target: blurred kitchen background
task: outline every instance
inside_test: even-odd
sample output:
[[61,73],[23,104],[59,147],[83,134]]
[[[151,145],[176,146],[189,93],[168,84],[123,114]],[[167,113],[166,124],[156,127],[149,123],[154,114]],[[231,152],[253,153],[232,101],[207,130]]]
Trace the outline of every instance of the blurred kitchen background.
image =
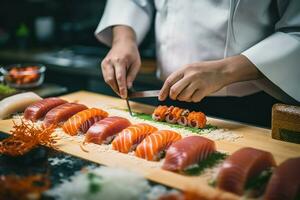
[[[43,96],[52,96],[79,90],[85,90],[104,93],[110,95],[115,95],[109,87],[105,84],[101,75],[100,66],[101,61],[109,50],[109,48],[99,43],[94,36],[94,33],[105,7],[106,0],[0,0],[0,65],[7,65],[19,63],[27,63],[44,64],[47,68],[43,85],[34,89],[43,93]],[[143,65],[141,71],[135,83],[135,88],[139,90],[146,89],[156,89],[160,88],[161,84],[155,77],[155,49],[154,34],[153,27],[140,47]]]

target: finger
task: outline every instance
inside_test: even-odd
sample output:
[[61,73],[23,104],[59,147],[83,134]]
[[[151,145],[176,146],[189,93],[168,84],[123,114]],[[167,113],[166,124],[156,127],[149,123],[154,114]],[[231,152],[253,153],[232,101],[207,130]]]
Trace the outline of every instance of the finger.
[[180,70],[180,72],[175,72],[170,75],[166,80],[164,83],[164,84],[161,90],[160,89],[159,99],[160,101],[164,101],[168,96],[170,91],[170,89],[173,85],[174,84],[183,77],[183,75]]
[[127,79],[126,77],[127,84],[127,88],[131,88],[133,84],[133,82],[135,79],[137,75],[141,64],[140,61],[137,61],[133,63],[132,66],[131,65],[127,73]]
[[125,62],[123,62],[119,60],[116,60],[113,62],[115,71],[115,75],[117,82],[120,95],[123,98],[127,98],[127,93],[126,76],[126,66]]
[[192,102],[196,102],[194,103],[199,102],[205,97],[205,96],[203,91],[198,89],[194,92],[194,93],[191,98]]
[[196,90],[197,90],[197,86],[194,84],[190,84],[186,87],[185,87],[177,97],[178,100],[181,101],[191,102],[192,101],[192,97]]
[[104,80],[114,91],[116,93],[119,95],[119,92],[116,79],[115,78],[115,73],[114,68],[112,64],[109,59],[104,59],[101,64],[101,67]]
[[174,100],[176,100],[179,94],[184,90],[185,90],[185,88],[189,86],[190,82],[190,80],[186,78],[184,78],[182,79],[177,82],[170,88],[169,97]]

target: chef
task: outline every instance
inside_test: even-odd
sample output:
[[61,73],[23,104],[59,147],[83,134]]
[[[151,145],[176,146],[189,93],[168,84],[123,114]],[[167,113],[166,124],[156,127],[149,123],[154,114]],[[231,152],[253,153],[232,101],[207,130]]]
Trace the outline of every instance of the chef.
[[174,100],[189,102],[200,102],[205,96],[224,96],[245,97],[257,94],[261,91],[265,92],[279,100],[290,103],[300,102],[300,0],[294,0],[190,0],[108,0],[104,13],[95,33],[99,41],[111,46],[111,49],[101,64],[103,76],[106,83],[124,99],[127,95],[127,88],[131,87],[141,65],[141,59],[138,51],[138,47],[149,29],[154,15],[158,70],[157,75],[164,83],[159,96],[159,100],[164,100],[168,97]]

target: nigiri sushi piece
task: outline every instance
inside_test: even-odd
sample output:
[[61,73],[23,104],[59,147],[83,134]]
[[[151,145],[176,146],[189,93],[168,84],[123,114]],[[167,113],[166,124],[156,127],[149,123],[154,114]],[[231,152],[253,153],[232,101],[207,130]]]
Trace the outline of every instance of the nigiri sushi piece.
[[275,162],[272,154],[266,151],[256,149],[248,147],[247,148],[243,148],[235,152],[225,160],[217,176],[217,187],[223,190],[234,193],[238,195],[243,195],[245,185],[249,178],[257,176],[263,171],[275,166]]
[[300,175],[299,171],[300,167],[300,157],[296,157],[298,158],[292,158],[285,161],[276,168],[271,177],[268,183],[264,197],[265,200],[294,200],[300,193]]
[[161,105],[157,107],[154,111],[152,115],[152,119],[158,121],[165,121],[166,114],[168,110],[168,107],[166,106],[161,106]]
[[172,144],[166,152],[166,154],[164,162],[162,168],[166,170],[173,171],[182,171],[188,167],[190,166],[198,163],[205,159],[211,154],[216,151],[215,145],[214,141],[211,140],[204,137],[198,136],[190,136],[182,139]]
[[117,134],[121,132],[124,129],[131,125],[130,121],[125,118],[120,117],[116,116],[111,116],[97,122],[92,125],[88,130],[85,136],[85,142],[89,143],[102,144],[107,144],[111,142]]
[[158,130],[157,128],[151,125],[143,123],[139,123],[139,124],[132,125],[128,127],[118,134],[116,138],[114,139],[112,143],[112,147],[113,149],[123,153],[127,153],[133,150],[135,150],[136,146],[147,136]]
[[189,113],[188,118],[187,116],[188,124],[190,127],[199,128],[204,128],[206,124],[206,118],[205,114],[201,112],[197,112],[193,111],[194,112]]
[[136,156],[150,161],[155,161],[160,159],[162,153],[171,145],[175,142],[181,139],[181,135],[179,133],[169,130],[160,130],[151,134],[144,139],[137,147],[135,153]]
[[34,121],[34,122],[41,118],[45,116],[47,112],[56,107],[62,104],[66,103],[68,102],[64,100],[59,98],[53,97],[49,97],[51,98],[46,98],[42,100],[36,102],[28,106],[25,110],[24,114],[24,118],[28,120]]
[[18,112],[22,112],[24,111],[26,107],[35,102],[42,100],[42,98],[36,94],[32,92],[25,92],[27,93],[22,93],[18,94],[5,98],[4,99],[0,101],[0,119],[4,119],[8,117],[14,113]]
[[168,113],[167,111],[166,118],[165,120],[169,123],[170,123],[174,124],[177,123],[178,119],[180,118],[181,114],[181,113],[185,110],[177,107],[173,107]]
[[64,123],[62,127],[64,131],[68,134],[73,136],[74,135],[78,134],[79,132],[86,133],[83,131],[87,131],[89,127],[87,126],[90,126],[97,121],[98,121],[108,116],[108,113],[100,109],[96,108],[91,108],[89,109],[88,109],[81,111],[74,115],[65,122]]
[[66,104],[62,104],[50,110],[45,116],[43,122],[43,126],[46,127],[46,128],[51,126],[54,127],[58,126],[60,123],[65,121],[69,119],[70,117],[83,110],[88,109],[85,105],[80,104],[76,103],[64,103]]
[[187,118],[190,112],[188,109],[186,109],[182,111],[179,118],[178,117],[177,123],[180,125],[186,126],[188,125],[188,121]]

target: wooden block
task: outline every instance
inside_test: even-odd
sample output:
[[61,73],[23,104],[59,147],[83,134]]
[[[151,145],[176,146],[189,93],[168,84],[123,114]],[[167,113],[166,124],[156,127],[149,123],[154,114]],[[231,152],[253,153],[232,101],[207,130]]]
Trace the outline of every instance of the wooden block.
[[272,109],[272,138],[285,141],[297,143],[300,143],[300,107],[283,104],[275,104]]

